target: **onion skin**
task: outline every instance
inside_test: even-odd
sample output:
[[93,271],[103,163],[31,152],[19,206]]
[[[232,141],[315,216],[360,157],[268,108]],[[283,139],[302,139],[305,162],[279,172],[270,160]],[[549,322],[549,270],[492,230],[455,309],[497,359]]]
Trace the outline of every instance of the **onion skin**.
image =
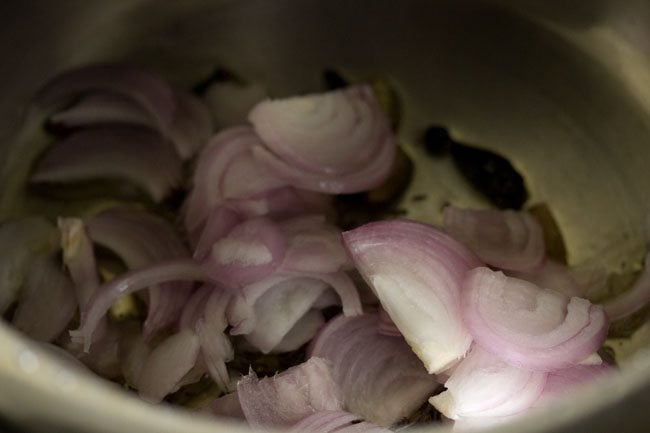
[[461,298],[460,291],[462,280],[467,272],[482,264],[474,254],[461,244],[432,226],[408,220],[395,220],[370,223],[353,230],[343,233],[344,244],[357,268],[379,299],[383,307],[413,350],[424,363],[429,373],[437,374],[451,367],[461,359],[469,348],[472,338],[461,317]]
[[463,317],[477,344],[514,365],[532,370],[551,371],[569,367],[578,363],[599,349],[604,341],[608,327],[608,321],[603,309],[582,298],[572,298],[554,291],[540,288],[529,282],[505,276],[502,272],[496,272],[484,267],[469,271],[463,283]]
[[342,410],[341,392],[332,377],[328,363],[322,359],[314,357],[307,361],[291,368],[273,377],[258,379],[253,372],[240,380],[237,385],[237,391],[242,409],[251,427],[271,428],[275,427],[290,426],[307,416],[315,412],[325,410]]

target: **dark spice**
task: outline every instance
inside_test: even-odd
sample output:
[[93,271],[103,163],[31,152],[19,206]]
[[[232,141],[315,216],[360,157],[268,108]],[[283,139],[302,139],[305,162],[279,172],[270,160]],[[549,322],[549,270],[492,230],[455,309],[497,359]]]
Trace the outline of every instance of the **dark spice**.
[[474,188],[480,192],[496,206],[501,209],[521,209],[528,198],[528,194],[523,178],[506,158],[490,151],[454,142],[450,150],[454,163],[464,177],[471,183]]
[[326,90],[335,90],[347,87],[349,83],[342,75],[333,69],[327,68],[323,70],[322,79]]
[[431,126],[424,131],[423,138],[423,143],[428,154],[432,156],[441,156],[448,153],[452,144],[452,140],[446,128],[439,126]]

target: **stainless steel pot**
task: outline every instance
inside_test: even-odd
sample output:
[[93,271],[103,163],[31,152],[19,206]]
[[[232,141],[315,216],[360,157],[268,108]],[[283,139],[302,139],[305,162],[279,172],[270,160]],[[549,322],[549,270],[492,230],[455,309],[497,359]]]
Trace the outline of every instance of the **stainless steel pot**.
[[[455,137],[490,148],[508,156],[527,178],[532,202],[549,204],[567,241],[569,263],[601,262],[612,272],[629,272],[638,266],[645,249],[645,222],[650,210],[650,4],[647,0],[589,0],[572,2],[549,0],[407,0],[403,1],[231,0],[133,0],[129,1],[71,0],[60,2],[4,0],[0,5],[0,95],[0,148],[3,165],[21,151],[11,144],[24,106],[37,86],[59,70],[95,61],[130,60],[155,68],[180,84],[190,84],[208,75],[216,65],[226,65],[250,80],[264,82],[274,96],[318,89],[322,67],[336,67],[358,77],[384,76],[392,80],[403,99],[405,112],[400,137],[407,151],[418,164],[415,179],[403,202],[411,217],[437,223],[441,204],[449,200],[461,205],[485,205],[483,199],[467,187],[449,163],[423,158],[417,138],[429,123],[447,124]],[[26,430],[96,432],[184,432],[247,431],[243,427],[168,408],[150,406],[97,379],[77,375],[0,323],[0,419]],[[623,375],[596,389],[588,389],[546,411],[497,430],[517,432],[642,432],[650,426],[650,325],[646,324],[630,339],[612,343],[621,358]],[[12,213],[30,212],[30,202],[17,197]],[[426,192],[428,201],[413,203],[409,197]]]

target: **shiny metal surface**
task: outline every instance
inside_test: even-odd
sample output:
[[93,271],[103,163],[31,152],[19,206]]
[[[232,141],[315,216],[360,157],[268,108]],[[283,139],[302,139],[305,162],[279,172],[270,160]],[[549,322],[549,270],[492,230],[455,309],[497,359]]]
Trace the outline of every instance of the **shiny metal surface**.
[[[448,160],[433,160],[425,156],[418,141],[423,129],[431,123],[447,125],[455,138],[506,154],[527,180],[532,204],[545,203],[551,208],[565,237],[570,264],[601,263],[614,273],[637,269],[646,246],[645,226],[650,208],[650,4],[647,0],[566,2],[535,0],[462,1],[424,0],[395,1],[237,0],[175,2],[170,0],[37,2],[11,0],[0,3],[0,52],[7,61],[0,63],[0,146],[5,164],[20,151],[10,146],[25,103],[38,84],[57,71],[91,61],[130,60],[152,66],[180,84],[190,84],[208,75],[216,65],[225,65],[250,80],[265,83],[274,97],[319,89],[322,67],[336,67],[358,78],[378,76],[390,78],[403,99],[405,110],[400,139],[418,167],[414,181],[402,202],[410,217],[437,223],[442,203],[485,207],[487,203],[467,186]],[[0,413],[24,426],[94,432],[135,431],[234,431],[232,426],[210,424],[199,418],[144,405],[96,381],[81,381],[63,392],[57,384],[57,365],[38,354],[39,369],[26,373],[18,361],[27,344],[0,323]],[[641,431],[650,424],[647,408],[650,403],[650,331],[647,323],[631,341],[622,342],[624,376],[604,389],[588,390],[570,403],[511,427],[512,431],[569,432]],[[41,206],[41,202],[16,200],[13,212],[30,212]],[[428,200],[413,202],[413,196],[425,193]]]

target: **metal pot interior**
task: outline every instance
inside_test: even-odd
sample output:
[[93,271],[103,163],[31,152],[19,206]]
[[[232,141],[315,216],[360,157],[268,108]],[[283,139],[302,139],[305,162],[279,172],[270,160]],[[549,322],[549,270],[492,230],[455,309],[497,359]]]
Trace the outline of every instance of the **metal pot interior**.
[[[8,61],[0,67],[0,147],[7,162],[17,151],[12,140],[28,97],[46,78],[66,68],[96,61],[128,60],[152,67],[180,85],[190,85],[209,75],[217,66],[226,66],[248,80],[264,83],[273,97],[320,90],[323,68],[335,68],[357,78],[384,77],[393,83],[402,101],[403,117],[399,136],[404,149],[416,164],[415,177],[400,204],[407,217],[439,224],[444,203],[481,208],[490,205],[463,180],[449,160],[427,158],[420,142],[422,131],[431,124],[447,125],[454,138],[504,154],[525,178],[530,195],[529,205],[546,204],[551,210],[564,236],[569,264],[602,263],[611,274],[626,275],[639,269],[648,241],[650,138],[650,7],[640,0],[620,7],[615,1],[577,2],[570,7],[562,2],[524,1],[363,1],[351,2],[304,0],[155,1],[106,2],[73,0],[63,3],[7,1],[1,6],[3,21],[0,51]],[[19,359],[30,344],[0,323],[0,380],[7,391],[0,392],[0,415],[35,429],[56,425],[67,430],[115,432],[130,424],[130,431],[232,431],[233,425],[209,423],[201,417],[148,407],[90,380],[62,392],[54,362],[44,355],[38,371],[27,372]],[[614,425],[630,428],[648,418],[640,410],[650,397],[650,329],[647,323],[630,339],[612,342],[626,375],[606,391],[584,394],[574,407],[521,423],[518,431],[564,431],[589,426],[589,431],[602,431]],[[71,207],[19,196],[8,214],[44,212],[52,215],[74,211]]]

